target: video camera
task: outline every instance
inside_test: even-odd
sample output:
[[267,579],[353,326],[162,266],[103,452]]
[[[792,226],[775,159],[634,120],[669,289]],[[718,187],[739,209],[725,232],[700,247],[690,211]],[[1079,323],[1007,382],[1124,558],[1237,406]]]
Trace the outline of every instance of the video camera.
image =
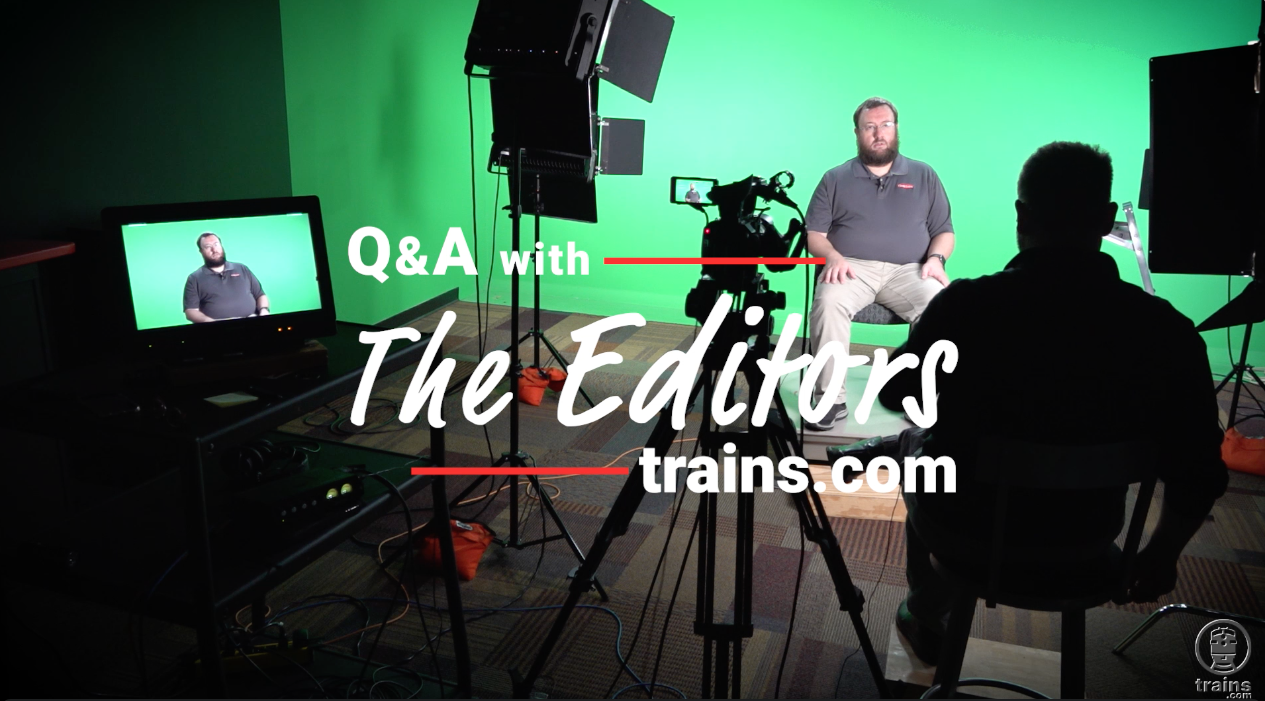
[[[784,192],[795,184],[791,171],[781,171],[768,180],[753,175],[727,185],[715,185],[715,180],[672,177],[672,201],[706,212],[704,206],[715,205],[719,210],[719,218],[708,223],[703,232],[701,256],[705,258],[730,259],[737,258],[779,258],[798,257],[804,249],[806,232],[801,219],[792,218],[784,235],[778,232],[767,207],[757,208],[757,200],[778,202],[799,212],[799,207]],[[687,296],[686,314],[702,322],[719,292],[758,295],[759,301],[748,300],[749,304],[758,303],[768,311],[785,307],[785,293],[770,292],[755,264],[703,263],[700,285]],[[709,182],[714,185],[705,194],[707,202],[679,191],[682,185],[695,185],[700,182]],[[782,272],[792,269],[794,264],[764,264],[770,272]]]

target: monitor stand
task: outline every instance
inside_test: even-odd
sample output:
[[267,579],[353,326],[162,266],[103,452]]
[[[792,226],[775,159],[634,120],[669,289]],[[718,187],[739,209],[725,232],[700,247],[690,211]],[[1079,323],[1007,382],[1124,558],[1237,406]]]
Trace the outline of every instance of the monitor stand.
[[297,347],[271,348],[254,353],[163,362],[163,373],[168,384],[174,386],[185,386],[227,380],[270,377],[297,371],[324,368],[328,362],[328,352],[325,346],[316,340],[310,340]]

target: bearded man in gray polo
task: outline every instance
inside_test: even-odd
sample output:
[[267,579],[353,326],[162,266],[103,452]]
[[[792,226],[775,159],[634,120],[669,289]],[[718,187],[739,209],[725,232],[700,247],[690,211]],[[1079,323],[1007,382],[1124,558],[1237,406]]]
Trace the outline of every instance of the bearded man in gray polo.
[[187,319],[194,323],[204,323],[212,321],[270,315],[269,300],[258,280],[247,266],[226,260],[224,248],[218,235],[212,232],[204,232],[198,238],[196,242],[205,264],[188,276],[183,295],[184,312]]
[[954,248],[955,235],[952,228],[948,198],[937,174],[930,166],[899,154],[898,113],[893,103],[875,96],[862,103],[853,114],[858,156],[826,172],[815,191],[806,215],[807,247],[811,255],[826,259],[818,278],[809,322],[815,354],[828,342],[838,342],[843,347],[828,359],[814,389],[815,399],[831,407],[820,421],[803,424],[809,430],[826,430],[848,415],[844,380],[852,320],[857,311],[876,301],[910,323],[915,323],[933,297],[949,283],[944,267]]

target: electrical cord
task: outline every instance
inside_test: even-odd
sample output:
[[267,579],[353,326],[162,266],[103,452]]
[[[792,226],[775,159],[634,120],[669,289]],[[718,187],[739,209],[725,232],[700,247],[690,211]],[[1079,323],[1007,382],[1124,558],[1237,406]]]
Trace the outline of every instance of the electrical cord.
[[287,692],[287,689],[264,671],[243,649],[232,634],[233,630],[227,626],[220,624],[229,641],[241,656],[245,660],[262,676],[270,683],[275,686],[283,692]]
[[[383,402],[387,403],[371,407],[367,406],[366,415],[375,410],[389,407],[393,410],[391,416],[387,419],[357,430],[351,430],[344,427],[345,423],[350,420],[350,414],[345,414],[332,403],[327,404],[304,417],[303,422],[306,426],[325,429],[336,435],[343,436],[370,435],[396,432],[412,427],[408,424],[401,424],[391,428],[386,428],[400,415],[400,404],[395,400],[379,397],[370,397],[366,402]],[[327,410],[334,415],[332,420],[313,423],[312,418]],[[338,404],[346,404],[351,403],[344,400]]]
[[800,518],[799,522],[800,546],[800,556],[792,603],[792,609],[781,660],[779,665],[774,698],[779,699],[784,670],[794,629],[804,567],[805,547],[804,521]]
[[[874,585],[865,601],[872,601],[890,559],[892,532],[889,526],[888,538],[885,540],[884,561]],[[834,691],[833,698],[838,698],[838,691],[846,664],[861,648],[859,647],[847,655],[841,664]],[[889,524],[894,523],[894,516],[895,512],[903,500],[903,486],[898,484],[898,494],[888,520]],[[869,623],[863,619],[863,625],[868,631]],[[868,620],[869,610],[865,616]]]
[[[479,324],[476,328],[480,350],[480,358],[484,357],[484,352],[490,319],[490,288],[496,255],[490,255],[489,260],[489,270],[485,289],[483,310],[479,316]],[[496,238],[499,209],[499,202],[501,179],[498,174],[496,181],[492,222],[492,238],[490,250],[494,253],[496,249]],[[495,452],[492,447],[488,426],[484,423],[483,432],[489,456],[489,465],[496,462]],[[477,288],[478,282],[476,278],[476,308],[478,304]],[[515,369],[511,369],[510,383],[515,381],[512,373]],[[471,155],[473,164],[473,140],[472,136],[471,147]],[[484,412],[484,402],[480,402],[480,410]],[[511,341],[516,342],[517,338]]]
[[[665,649],[666,633],[674,608],[677,594],[680,586],[685,564],[689,557],[689,553],[695,538],[699,520],[698,512],[696,512],[695,519],[686,547],[672,597],[670,598],[667,615],[665,618],[663,630],[664,634],[659,641],[656,651],[655,665],[650,688],[657,688],[658,684],[657,680],[658,672]],[[691,452],[691,460],[697,456],[700,445],[696,440]],[[700,437],[704,426],[700,423]],[[658,610],[658,601],[656,601],[656,615]],[[698,498],[701,505],[702,494]]]
[[[496,244],[497,224],[500,219],[496,216],[499,212],[499,201],[501,180],[498,176],[496,179],[496,187],[494,199],[494,210],[491,248],[492,252],[496,250]],[[489,272],[487,281],[485,287],[484,302],[485,306],[483,317],[486,324],[490,325],[490,288],[495,260],[493,257],[489,262]]]
[[[427,631],[427,643],[400,662],[392,666],[401,666],[406,664],[412,660],[416,655],[430,648],[433,656],[437,653],[433,644],[445,633],[451,628],[443,628],[441,623],[441,629],[439,633],[432,637]],[[524,587],[517,596],[512,599],[504,608],[511,606],[523,597],[530,588],[536,577],[543,563],[546,542],[542,540],[541,545],[541,550],[536,567],[528,581]],[[540,511],[542,530],[542,535],[545,535],[546,524],[544,511]],[[433,602],[431,608],[440,613],[442,619],[442,612],[446,610],[440,607]],[[466,620],[466,622],[471,623],[487,616],[485,615]],[[327,644],[334,642],[342,638],[338,638],[327,642]],[[422,605],[417,603],[420,612]],[[387,540],[399,537],[400,536],[393,536]],[[434,586],[434,579],[432,583]],[[438,663],[436,663],[438,670]]]
[[[506,606],[491,610],[486,615],[474,617],[466,622],[474,622],[494,613],[505,611],[524,596],[534,582],[542,564],[545,551],[545,544],[542,540],[541,546],[541,550],[535,570],[524,587],[515,598],[511,600]],[[424,652],[429,646],[434,656],[435,650],[432,644],[436,641],[446,632],[451,628],[443,628],[437,635],[431,636],[427,633],[428,639],[427,643],[410,655],[403,661],[398,664],[406,664],[419,653]],[[269,620],[272,621],[284,615],[307,608],[335,603],[341,603],[343,599],[338,599],[331,601],[323,601],[305,605],[289,606],[278,614]],[[629,667],[628,671],[638,683],[626,688],[643,687],[647,686]],[[542,535],[547,535],[547,523],[543,509],[537,509],[540,513],[542,528]],[[381,548],[386,542],[401,537],[406,534],[398,534],[388,538],[378,544],[379,548],[379,558]],[[363,635],[363,631],[354,631],[352,633],[330,641],[325,641],[323,644],[327,645],[355,634],[359,632]],[[617,646],[617,657],[621,662],[626,669],[627,667],[626,660]],[[419,609],[423,606],[406,598],[406,604],[418,605]],[[442,609],[435,604],[430,607],[441,612],[447,609]],[[393,605],[398,600],[398,596],[391,600]],[[685,439],[676,443],[683,443],[693,439]],[[528,520],[531,515],[527,514],[524,521]],[[673,689],[677,693],[683,696],[679,690]],[[658,685],[667,688],[672,688],[665,685]],[[622,632],[622,621],[619,628]],[[613,615],[615,615],[613,611],[609,611]],[[389,468],[393,470],[398,468]],[[617,621],[619,616],[616,616]]]
[[[407,501],[397,487],[384,477],[375,473],[370,474],[380,481],[399,499],[405,510],[406,525],[410,536],[414,531]],[[416,592],[416,573],[412,566],[414,558],[406,551],[403,555],[405,562],[403,568],[405,577],[409,573],[413,574],[413,591]],[[435,665],[436,675],[440,680],[440,686],[441,698],[443,698],[443,671],[440,665],[436,650],[431,647],[432,661]],[[423,611],[420,606],[417,607],[424,634],[429,637],[428,625]],[[372,653],[376,648],[386,626],[385,622],[378,630],[369,657],[372,658]],[[361,669],[361,678],[367,668],[367,663]],[[407,549],[412,542],[407,542],[401,547]],[[443,527],[447,524],[439,524]]]
[[695,517],[678,574],[662,629],[657,653],[650,684],[651,689],[658,688],[657,680],[663,654],[666,644],[666,637],[683,577],[683,573],[687,563],[698,528],[701,514],[697,511]]
[[328,599],[324,604],[346,603],[355,605],[364,615],[364,622],[360,630],[354,632],[345,637],[359,633],[355,648],[356,654],[360,655],[360,647],[363,641],[364,635],[371,627],[372,616],[366,601],[360,598],[345,594],[333,593],[328,593],[307,597],[273,615],[267,614],[265,620],[269,623],[280,620],[284,616],[298,609],[301,605],[314,600]]
[[[474,240],[474,260],[476,272],[479,268],[479,255],[477,217],[477,198],[474,125],[473,112],[472,85],[472,77],[467,74],[467,96],[470,151],[470,176],[472,215],[472,228]],[[476,329],[482,330],[483,323],[478,281],[476,276],[475,286],[476,298]],[[479,356],[484,357],[484,336],[479,332],[478,337]]]
[[140,608],[139,612],[129,609],[128,622],[128,633],[129,647],[131,643],[131,630],[135,619],[137,634],[137,647],[133,647],[133,651],[142,680],[142,688],[147,697],[151,694],[145,651],[144,625],[150,600],[161,584],[180,562],[188,555],[188,551],[184,551],[173,561],[153,583],[143,597],[137,603]]
[[[627,657],[631,658],[636,648],[649,608],[650,601],[664,564],[681,510],[683,506],[686,490],[676,489],[673,512],[663,547],[661,551],[650,583],[647,589],[631,645],[627,653]],[[610,698],[623,673],[622,669],[618,670],[607,689],[605,696]],[[697,438],[674,441],[678,447],[678,458],[685,442],[695,441],[695,451],[697,447]]]
[[[577,609],[601,611],[612,617],[617,624],[616,647],[616,656],[621,665],[638,683],[624,688],[649,687],[630,667],[626,656],[621,653],[623,628],[622,618],[613,610],[602,606],[580,604]],[[494,615],[508,613],[531,613],[560,610],[563,604],[545,606],[527,607],[513,607],[507,606],[491,608],[484,607],[464,608],[465,612],[482,614],[474,618],[467,619],[467,623]],[[336,600],[326,600],[288,607],[276,616],[289,615],[304,610],[343,602]],[[451,629],[444,629],[406,659],[409,660]],[[390,599],[383,597],[369,597],[362,600],[366,602],[398,602],[398,598]],[[356,658],[359,662],[368,660],[330,647],[329,652]],[[672,686],[658,683],[657,688],[667,688],[684,698],[685,694]],[[406,600],[404,604],[424,608],[430,607],[415,600]],[[418,674],[398,665],[385,665],[380,669],[399,669],[408,671],[413,674]],[[324,648],[330,646],[330,640],[312,644]],[[520,599],[524,594],[520,593],[513,601]],[[441,611],[448,610],[436,607]]]
[[[407,698],[415,697],[423,688],[426,680],[438,683],[434,678],[428,677],[414,670],[390,665],[381,665],[374,671],[371,681],[378,683],[378,675],[387,670],[410,676],[417,681],[418,687]],[[338,656],[356,661],[363,662],[365,658],[322,644],[313,644],[327,654]],[[363,683],[363,680],[350,677],[331,677],[328,679],[343,679],[348,680],[348,687],[344,696],[350,697],[353,687],[350,685]],[[339,688],[333,688],[335,692]]]
[[[467,74],[467,98],[468,112],[472,218],[472,227],[474,242],[474,262],[476,270],[475,290],[476,296],[476,330],[479,358],[485,357],[486,330],[484,321],[485,315],[479,293],[479,282],[477,276],[479,268],[479,257],[476,173],[474,121],[473,116],[472,77]],[[494,263],[496,212],[494,207],[493,218],[493,226],[492,259],[489,264],[488,285],[488,296],[490,302],[490,283],[492,276],[492,263]],[[494,463],[495,457],[491,444],[489,432],[485,424],[483,431],[489,454],[489,461]],[[494,206],[499,206],[499,186],[500,178],[497,177],[497,190],[498,196]],[[479,405],[481,411],[485,410],[482,400]]]
[[[228,635],[229,641],[243,658],[247,661],[262,675],[272,683],[286,691],[285,687],[281,685],[263,671],[254,661],[239,642],[235,640],[233,633],[238,631],[250,634],[246,629],[223,626]],[[306,674],[313,682],[322,695],[328,697],[328,694],[318,678],[297,661],[279,652],[279,648],[268,648],[265,652],[280,657]],[[252,643],[254,638],[260,636],[265,628],[274,625],[281,625],[280,623],[272,624],[270,623],[249,638],[247,644]]]

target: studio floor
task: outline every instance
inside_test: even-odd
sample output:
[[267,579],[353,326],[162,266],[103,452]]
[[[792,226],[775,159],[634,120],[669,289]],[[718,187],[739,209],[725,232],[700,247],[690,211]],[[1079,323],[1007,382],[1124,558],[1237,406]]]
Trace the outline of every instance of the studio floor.
[[[701,694],[702,639],[694,634],[697,545],[689,542],[699,497],[689,491],[645,495],[625,535],[617,539],[597,573],[611,601],[585,594],[545,667],[537,690],[551,697],[600,698],[639,682],[620,670],[617,654],[623,654],[642,682],[658,681],[660,698]],[[1257,617],[1265,614],[1265,479],[1232,471],[1229,489],[1180,560],[1177,589],[1155,605],[1106,605],[1088,612],[1088,697],[1195,697],[1196,666],[1190,641],[1206,619],[1178,614],[1162,621],[1121,657],[1109,650],[1159,605],[1179,602]],[[753,634],[743,645],[742,696],[798,698],[873,697],[876,689],[859,650],[857,633],[838,604],[821,552],[801,539],[796,513],[784,492],[755,498]],[[484,556],[475,579],[462,585],[474,668],[475,696],[487,698],[511,695],[511,670],[527,670],[564,600],[576,559],[561,541],[520,549],[492,546]],[[615,395],[626,400],[617,412],[583,427],[567,428],[557,422],[557,393],[549,391],[540,407],[521,406],[521,447],[539,466],[633,466],[654,425],[630,421],[626,401],[651,362],[667,350],[690,347],[695,329],[689,326],[653,322],[604,334],[598,351],[617,351],[624,360],[588,374],[583,385],[595,401]],[[891,623],[905,592],[904,506],[895,493],[831,494],[823,495],[851,577],[866,595],[864,622],[888,678],[908,683],[897,688],[915,698],[932,673],[908,656]],[[1060,624],[1057,615],[1005,608],[988,609],[978,605],[967,673],[1026,681],[1056,696]],[[389,549],[407,528],[398,510],[333,550],[268,596],[273,613],[313,596],[390,597],[399,590],[377,565],[381,542]],[[429,453],[428,433],[391,420],[413,376],[411,368],[376,382],[365,427],[348,436],[331,425],[350,410],[352,396],[282,428],[296,439],[339,440],[413,456]],[[383,632],[373,659],[453,679],[456,672],[441,581],[427,576],[419,588],[420,609],[396,616]],[[543,479],[566,527],[587,552],[624,481],[620,477],[599,475]],[[483,428],[464,420],[458,393],[445,402],[447,464],[481,466],[507,449],[508,410]],[[353,605],[326,605],[286,615],[287,629],[306,628],[337,651],[366,654],[378,630],[373,627],[358,645],[365,615]],[[454,303],[457,321],[444,343],[445,354],[458,362],[457,376],[466,375],[480,356],[473,303]],[[160,669],[193,644],[192,632],[150,620],[149,668]],[[483,522],[503,537],[511,531],[508,490],[456,511],[458,517]],[[598,317],[548,312],[541,314],[545,334],[569,359],[577,349],[568,334]],[[531,497],[523,496],[520,512],[522,538],[558,532]],[[720,495],[717,547],[724,554],[736,544],[735,498]],[[732,613],[732,560],[721,558],[716,579],[716,622]],[[493,306],[488,313],[485,351],[509,343],[509,309]],[[123,689],[135,666],[126,658],[102,671]],[[691,412],[677,448],[688,456],[701,417]],[[410,499],[415,523],[429,517],[430,495],[426,491]],[[296,676],[290,695],[320,695],[307,677]],[[410,324],[433,332],[442,309]],[[874,427],[897,426],[901,417],[875,412]],[[1265,434],[1265,421],[1243,424],[1244,433]],[[385,611],[386,601],[371,606],[375,623]],[[854,424],[840,428],[841,435],[869,430]],[[626,689],[624,697],[645,697],[638,689]],[[522,329],[531,327],[530,312],[523,312]],[[465,481],[453,478],[450,495]],[[1248,630],[1264,642],[1265,630]]]
[[[871,696],[874,692],[852,625],[836,603],[824,560],[811,543],[805,545],[798,605],[793,592],[802,549],[796,515],[787,495],[778,493],[756,499],[754,616],[755,633],[745,646],[743,696],[772,697],[781,668],[781,697]],[[700,693],[701,640],[693,633],[696,550],[687,547],[698,496],[688,493],[646,495],[626,535],[618,539],[597,574],[612,598],[606,607],[622,619],[622,645],[632,668],[648,682],[658,662],[658,680],[694,697]],[[653,322],[604,334],[598,352],[617,351],[624,360],[588,374],[583,385],[595,402],[613,395],[626,400],[618,411],[590,425],[566,429],[556,421],[557,393],[547,392],[541,407],[521,406],[521,448],[542,466],[632,466],[654,425],[630,421],[626,401],[650,364],[665,351],[690,347],[694,327]],[[1181,559],[1178,588],[1159,603],[1179,602],[1260,617],[1265,599],[1265,479],[1232,472],[1230,489]],[[823,496],[852,578],[866,594],[865,623],[889,677],[917,684],[928,676],[892,636],[893,613],[905,594],[903,504],[895,493],[834,494],[830,488]],[[1122,658],[1108,650],[1157,605],[1103,606],[1088,615],[1090,696],[1191,696],[1196,671],[1187,642],[1203,622],[1174,616],[1158,625]],[[489,550],[477,579],[465,585],[467,607],[546,607],[562,602],[575,560],[560,542],[543,548]],[[542,690],[553,696],[603,696],[635,682],[625,674],[617,679],[616,624],[610,613],[590,608],[575,614],[546,668]],[[968,670],[989,677],[1017,667],[1046,668],[1046,693],[1056,694],[1059,621],[1056,615],[1005,608],[985,609],[981,603],[971,636],[992,646],[984,657],[1001,663],[994,669]],[[470,626],[481,695],[508,694],[508,669],[526,669],[553,619],[552,611],[495,614]],[[545,480],[563,519],[581,547],[589,548],[623,481],[606,475]],[[487,465],[489,452],[483,429],[464,422],[456,396],[446,403],[448,464]],[[480,358],[472,303],[455,303],[456,321],[443,346],[462,368]],[[839,443],[899,430],[904,420],[876,405],[864,426],[853,418],[829,433]],[[598,317],[544,312],[541,325],[547,338],[569,359],[578,348],[569,333]],[[426,435],[415,430],[352,437],[347,440],[410,454],[425,453]],[[509,309],[492,306],[485,322],[491,330],[484,349],[506,347],[509,341]],[[722,553],[734,545],[734,498],[721,496],[718,547]],[[510,529],[505,491],[478,516],[500,534]],[[731,569],[717,575],[717,620],[733,609]],[[400,400],[412,371],[379,381],[373,396]],[[506,450],[507,411],[488,425],[495,456]],[[531,499],[524,501],[523,537],[541,534],[542,520]],[[402,531],[402,520],[388,518],[360,538],[371,542]],[[329,437],[326,429],[296,422],[286,428],[304,435]],[[869,367],[854,368],[849,392],[858,397]],[[363,547],[351,543],[332,557],[369,559]],[[648,611],[635,651],[628,653],[648,591]],[[411,324],[423,331],[434,330],[441,310]],[[696,435],[700,415],[691,413],[683,438]],[[1240,426],[1247,433],[1265,434],[1265,421]],[[666,544],[665,566],[656,580],[654,571]],[[663,628],[669,630],[662,656],[656,653]],[[793,414],[794,386],[783,387]],[[417,641],[400,628],[391,639]],[[530,312],[522,313],[521,329],[531,328]],[[675,606],[670,605],[679,572],[681,580]],[[533,352],[530,341],[521,347],[529,363]],[[555,533],[554,523],[546,521],[543,532]],[[599,605],[595,594],[580,603]],[[678,446],[688,455],[692,444]]]

